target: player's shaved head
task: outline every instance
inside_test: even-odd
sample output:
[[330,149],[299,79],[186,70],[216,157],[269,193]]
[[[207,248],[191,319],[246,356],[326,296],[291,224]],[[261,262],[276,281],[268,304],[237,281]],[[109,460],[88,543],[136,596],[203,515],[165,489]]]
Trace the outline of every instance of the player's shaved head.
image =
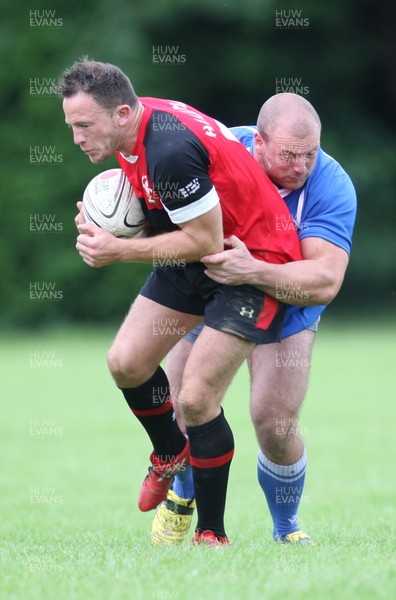
[[279,187],[291,190],[302,188],[315,166],[320,144],[321,123],[318,114],[311,104],[303,97],[293,93],[282,93],[273,96],[264,103],[259,113],[254,145],[254,156],[271,180]]
[[280,126],[287,129],[289,134],[297,138],[302,138],[312,134],[315,130],[320,132],[321,126],[320,118],[311,103],[301,96],[293,93],[280,93],[269,98],[263,105],[258,116],[257,126],[259,134],[266,140]]

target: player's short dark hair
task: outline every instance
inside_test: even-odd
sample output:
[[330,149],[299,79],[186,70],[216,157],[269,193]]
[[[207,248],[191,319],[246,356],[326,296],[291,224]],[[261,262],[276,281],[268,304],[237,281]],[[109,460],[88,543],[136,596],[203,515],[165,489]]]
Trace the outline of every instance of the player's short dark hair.
[[129,79],[118,67],[111,64],[94,61],[85,57],[74,63],[70,68],[66,69],[58,81],[57,88],[58,95],[62,98],[68,98],[73,96],[79,92],[84,92],[91,95],[98,104],[107,110],[112,111],[118,106],[122,104],[127,104],[133,108],[138,103],[138,98]]

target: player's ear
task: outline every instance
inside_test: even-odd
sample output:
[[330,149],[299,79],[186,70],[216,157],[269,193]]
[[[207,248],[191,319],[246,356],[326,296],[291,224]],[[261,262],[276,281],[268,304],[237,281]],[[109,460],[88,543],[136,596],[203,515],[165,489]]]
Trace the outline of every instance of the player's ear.
[[263,138],[258,131],[256,131],[254,137],[254,152],[255,156],[261,156],[263,152],[265,143]]
[[263,137],[262,137],[258,131],[256,131],[254,135],[254,137],[255,145],[261,147],[264,143]]
[[131,114],[131,107],[128,105],[121,105],[116,108],[116,116],[119,126],[125,126],[127,123]]

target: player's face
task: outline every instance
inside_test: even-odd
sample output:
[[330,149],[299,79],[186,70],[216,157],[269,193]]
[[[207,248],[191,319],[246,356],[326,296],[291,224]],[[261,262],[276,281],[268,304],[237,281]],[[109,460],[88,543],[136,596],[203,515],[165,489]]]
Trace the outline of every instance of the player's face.
[[79,91],[76,95],[63,99],[63,107],[66,122],[72,129],[74,143],[80,146],[81,150],[86,153],[92,163],[100,163],[107,159],[117,150],[122,146],[123,129],[118,126],[117,112],[112,113],[102,107],[95,101],[91,95]]
[[285,128],[277,127],[266,141],[257,133],[255,139],[255,157],[273,182],[279,187],[293,190],[302,187],[313,170],[316,162],[320,141],[320,130],[315,128],[309,133],[302,137],[291,136]]

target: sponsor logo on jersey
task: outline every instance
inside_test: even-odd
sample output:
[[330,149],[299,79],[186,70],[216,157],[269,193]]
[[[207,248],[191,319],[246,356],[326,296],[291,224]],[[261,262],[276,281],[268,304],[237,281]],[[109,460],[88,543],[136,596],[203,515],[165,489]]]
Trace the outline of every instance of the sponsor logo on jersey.
[[145,175],[141,178],[142,185],[146,195],[147,201],[151,204],[160,204],[160,198],[158,194],[154,191],[150,184],[149,178]]
[[179,192],[182,197],[185,198],[189,196],[190,195],[194,194],[199,190],[200,186],[200,184],[198,178],[195,178],[185,186],[183,188],[179,188]]

